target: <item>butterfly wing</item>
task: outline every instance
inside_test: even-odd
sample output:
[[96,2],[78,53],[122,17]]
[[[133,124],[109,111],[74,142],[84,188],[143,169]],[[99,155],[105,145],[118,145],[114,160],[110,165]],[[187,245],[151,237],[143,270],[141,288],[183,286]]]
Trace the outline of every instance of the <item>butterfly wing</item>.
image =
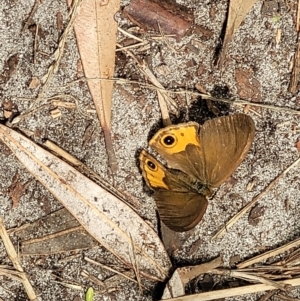
[[[162,129],[157,132],[150,141],[149,145],[161,155],[167,163],[168,167],[180,170],[192,177],[205,182],[205,175],[203,155],[198,133],[199,131],[199,124],[192,122],[183,124],[172,125]],[[187,147],[189,147],[189,151],[187,153]]]
[[205,167],[205,178],[208,184],[212,187],[217,187],[229,177],[244,159],[251,145],[254,138],[255,126],[252,118],[244,114],[235,114],[237,115],[226,116],[210,120],[204,123],[200,131],[200,137],[202,152],[202,160]]
[[213,187],[217,187],[229,177],[245,157],[250,147],[254,137],[255,128],[253,120],[248,116],[244,114],[235,114],[237,115],[225,116],[210,120],[204,123],[199,132],[199,124],[192,122],[167,127],[161,130],[153,137],[149,143],[166,161],[169,167],[180,170],[204,184]]
[[197,225],[202,218],[207,208],[208,202],[205,196],[203,195],[190,192],[176,192],[164,190],[154,191],[154,196],[160,217],[166,226],[173,230],[173,231],[180,232],[188,231]]
[[161,220],[172,230],[180,232],[186,231],[194,227],[201,219],[206,210],[207,204],[207,200],[205,196],[191,190],[189,183],[189,176],[180,171],[165,168],[162,164],[145,151],[143,150],[139,156],[142,173],[147,184],[154,192],[154,197]]

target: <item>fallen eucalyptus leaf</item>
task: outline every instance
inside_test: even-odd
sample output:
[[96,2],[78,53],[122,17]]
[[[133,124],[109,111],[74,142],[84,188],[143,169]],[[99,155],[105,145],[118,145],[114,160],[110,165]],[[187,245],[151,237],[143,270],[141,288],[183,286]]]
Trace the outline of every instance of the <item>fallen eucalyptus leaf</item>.
[[113,195],[87,178],[65,162],[48,152],[20,134],[0,124],[0,138],[11,150],[32,175],[54,195],[63,205],[96,240],[100,242],[103,246],[131,268],[137,267],[141,274],[153,280],[162,281],[168,276],[171,265],[169,258],[161,241],[153,229],[134,211],[128,206]]
[[229,7],[226,29],[225,35],[219,59],[218,65],[221,69],[222,68],[229,44],[232,40],[235,33],[239,27],[241,23],[250,10],[257,1],[258,0],[230,0]]
[[[94,102],[97,113],[104,135],[108,157],[110,167],[113,173],[117,171],[117,162],[113,147],[111,133],[111,111],[112,99],[113,81],[105,80],[113,78],[115,65],[115,57],[117,30],[117,24],[114,18],[116,13],[120,8],[120,0],[106,0],[102,1],[86,0],[81,3],[79,12],[74,23],[74,29],[85,76],[88,80],[88,86]],[[69,7],[73,1],[67,0]]]

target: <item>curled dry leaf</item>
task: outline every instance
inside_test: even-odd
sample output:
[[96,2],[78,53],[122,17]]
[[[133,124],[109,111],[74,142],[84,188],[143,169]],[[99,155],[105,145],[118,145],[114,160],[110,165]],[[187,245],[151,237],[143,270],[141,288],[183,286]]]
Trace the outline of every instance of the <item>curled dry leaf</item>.
[[94,238],[123,262],[130,267],[136,266],[142,275],[154,280],[163,281],[168,275],[171,264],[163,245],[156,233],[139,215],[124,203],[104,189],[93,182],[84,176],[75,169],[60,159],[40,147],[25,137],[10,129],[0,124],[0,138],[11,150],[33,176],[53,194]]

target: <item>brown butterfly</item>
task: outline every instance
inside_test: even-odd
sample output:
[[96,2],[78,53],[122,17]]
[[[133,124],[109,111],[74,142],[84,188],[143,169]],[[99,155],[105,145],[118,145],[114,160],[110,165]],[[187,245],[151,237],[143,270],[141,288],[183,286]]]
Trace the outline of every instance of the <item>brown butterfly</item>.
[[221,185],[234,171],[245,157],[253,141],[255,130],[254,122],[250,117],[244,114],[237,114],[213,119],[206,122],[201,126],[197,123],[191,122],[169,126],[158,131],[148,144],[157,151],[167,163],[167,168],[144,150],[139,154],[140,166],[144,178],[147,184],[154,192],[154,197],[161,220],[173,231],[181,232],[189,230],[198,224],[206,210],[208,202],[207,197],[211,196],[213,189]]

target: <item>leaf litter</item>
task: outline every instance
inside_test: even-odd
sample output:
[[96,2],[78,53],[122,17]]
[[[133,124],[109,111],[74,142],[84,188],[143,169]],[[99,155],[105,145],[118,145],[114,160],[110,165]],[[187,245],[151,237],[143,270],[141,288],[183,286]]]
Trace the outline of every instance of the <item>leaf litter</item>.
[[[265,49],[274,26],[274,20],[260,17],[260,1],[255,5],[242,26],[244,31],[237,31],[228,52],[230,55],[226,61],[226,71],[222,70],[222,78],[217,72],[211,73],[214,49],[219,36],[227,9],[225,2],[213,3],[199,7],[198,3],[192,1],[184,4],[193,9],[198,23],[208,21],[212,8],[215,12],[214,24],[209,22],[204,24],[215,32],[212,39],[201,43],[202,51],[198,57],[189,52],[181,53],[170,51],[172,45],[179,49],[171,39],[166,46],[163,42],[159,49],[151,48],[147,54],[150,67],[164,87],[173,88],[191,88],[197,80],[208,91],[212,91],[215,84],[227,85],[234,95],[236,87],[233,70],[244,66],[251,67],[254,62],[258,61],[254,69],[255,77],[260,84],[261,96],[265,103],[281,107],[285,106],[296,109],[297,97],[293,99],[286,91],[289,80],[283,81],[279,78],[284,74],[288,75],[288,65],[295,43],[291,15],[295,10],[288,13],[283,8],[280,13],[285,22],[279,22],[285,37],[285,45],[279,43],[279,51],[272,47],[266,56]],[[291,182],[293,174],[282,181],[270,196],[265,196],[263,201],[266,209],[263,221],[257,227],[249,226],[246,219],[242,219],[223,239],[212,244],[209,239],[234,212],[226,195],[222,195],[222,186],[209,206],[207,215],[194,233],[190,233],[185,242],[176,252],[175,260],[180,261],[198,259],[207,260],[223,251],[226,260],[230,254],[240,255],[242,259],[250,256],[264,246],[269,248],[285,241],[291,241],[297,233],[297,225],[294,217],[298,216],[295,198],[298,190],[297,179]],[[127,160],[141,147],[145,147],[149,128],[155,126],[159,117],[155,94],[144,88],[135,92],[126,84],[130,96],[125,102],[117,87],[114,93],[113,115],[117,117],[111,126],[115,135],[116,153],[121,169],[114,183],[119,189],[131,192],[143,201],[139,210],[140,215],[149,220],[156,226],[153,200],[142,191],[141,178],[133,160]],[[238,170],[239,180],[233,189],[236,194],[240,193],[247,200],[263,190],[264,184],[269,182],[287,166],[296,159],[295,134],[292,130],[283,136],[274,129],[277,124],[285,120],[297,121],[297,117],[289,115],[283,111],[273,112],[263,109],[258,109],[262,117],[254,117],[258,131],[253,151],[247,160]],[[107,168],[105,151],[103,138],[97,138],[83,151],[77,144],[82,136],[85,120],[74,112],[65,112],[55,121],[51,120],[45,107],[40,111],[36,111],[20,125],[31,130],[42,129],[43,133],[69,150],[76,156],[83,159],[100,174],[105,177]],[[68,49],[62,59],[63,64],[58,70],[58,75],[53,78],[52,86],[48,87],[52,93],[60,90],[63,75],[68,74],[67,82],[74,76],[66,66],[77,61],[76,52],[69,50],[77,48],[73,40],[68,41]],[[23,96],[29,96],[23,81],[27,75],[18,69],[5,88],[6,97],[12,98],[14,102],[20,104],[14,91],[24,91]],[[185,62],[192,57],[200,65],[205,67],[198,78],[194,77],[195,67],[186,68]],[[17,211],[12,211],[8,216],[4,214],[5,222],[15,227],[19,216]],[[36,202],[26,202],[25,220],[31,217],[30,213],[37,210]],[[75,94],[82,104],[86,104],[85,95],[75,86],[71,86],[69,91]],[[289,218],[283,213],[280,200],[289,199],[291,208]],[[169,67],[170,73],[163,78],[155,69],[163,62]],[[258,177],[256,187],[246,195],[243,190],[254,176]],[[198,249],[187,257],[188,250],[200,236],[203,240]],[[151,110],[140,105],[137,101],[146,97]],[[41,26],[46,28],[49,23],[44,21],[48,19],[41,13],[39,21]],[[4,168],[14,175],[19,165],[14,164]],[[53,9],[42,3],[39,11],[50,13]],[[32,49],[20,40],[20,53]],[[247,29],[253,36],[250,44],[245,40]],[[14,33],[14,28],[9,21],[6,25],[12,26],[6,31],[8,35]],[[65,6],[60,4],[59,8],[67,19]],[[44,61],[40,53],[36,59],[42,66]],[[126,20],[119,19],[120,24],[127,27]],[[43,285],[45,295],[52,290]],[[12,45],[8,43],[5,48],[6,54]],[[26,109],[26,102],[20,105],[21,110]],[[22,57],[22,63],[26,65],[30,63]],[[267,31],[257,22],[267,25]],[[8,208],[4,202],[1,210]],[[5,172],[1,181],[5,182]],[[52,208],[58,205],[53,201]],[[60,289],[58,294],[63,293],[64,289]],[[15,13],[14,7],[9,13]],[[186,106],[184,100],[180,106]],[[31,11],[28,4],[26,11]],[[266,235],[261,236],[262,230]],[[276,233],[272,232],[272,227]],[[248,56],[244,57],[245,52]]]

